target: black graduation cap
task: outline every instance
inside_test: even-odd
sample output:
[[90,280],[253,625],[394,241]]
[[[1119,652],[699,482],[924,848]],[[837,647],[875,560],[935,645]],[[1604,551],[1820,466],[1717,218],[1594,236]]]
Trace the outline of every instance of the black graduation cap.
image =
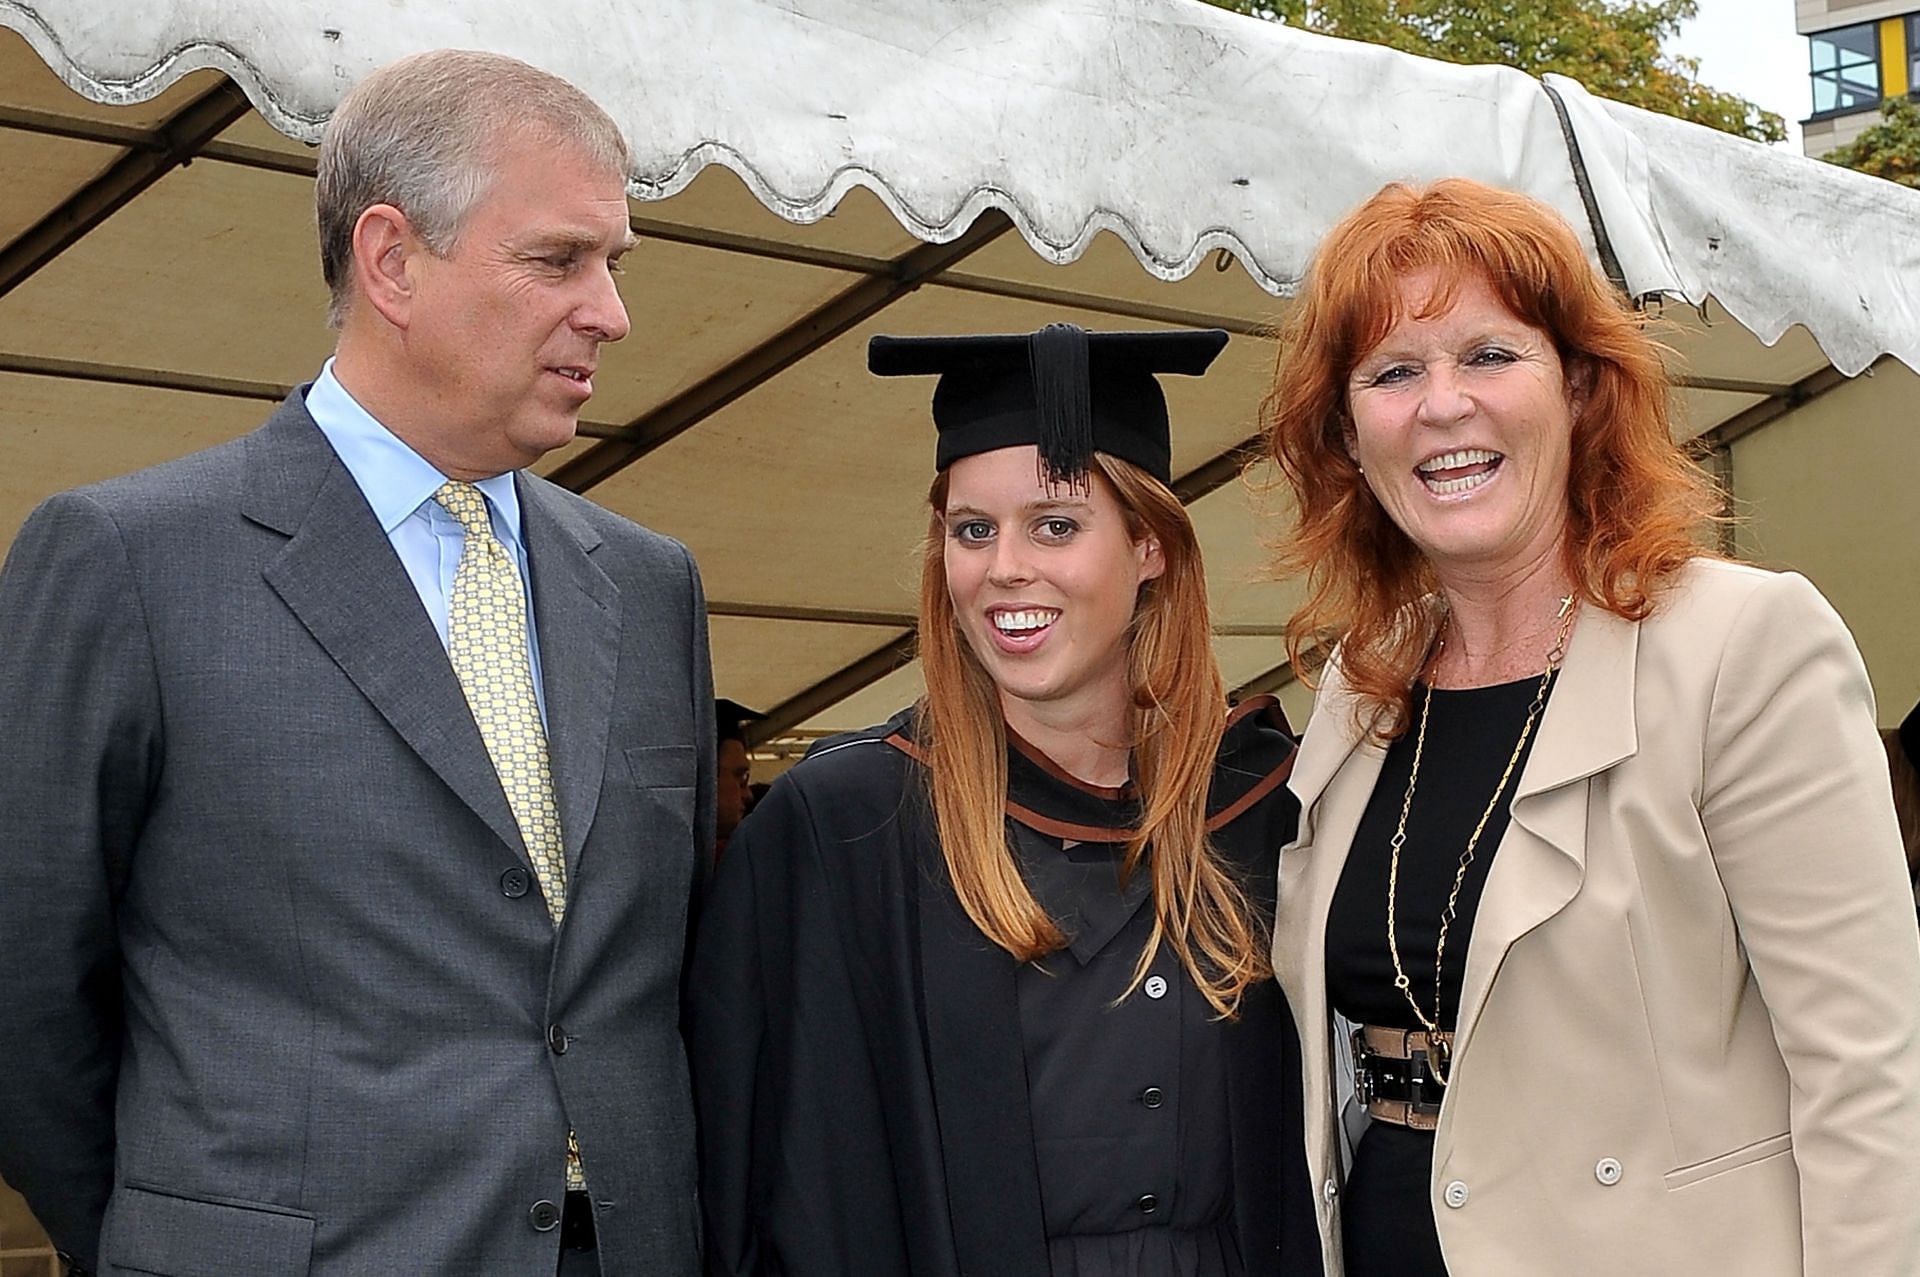
[[1010,446],[1037,445],[1048,482],[1084,483],[1095,451],[1122,458],[1170,484],[1171,460],[1167,406],[1157,374],[1201,375],[1229,340],[1222,329],[1092,333],[1071,324],[1055,323],[1030,334],[907,337],[874,336],[869,345],[869,369],[878,376],[939,375],[931,407],[938,434],[936,465],[942,471],[959,458]]
[[1898,730],[1898,734],[1903,750],[1910,762],[1916,769],[1920,769],[1920,704],[1916,704],[1903,721]]
[[717,736],[718,741],[735,740],[745,742],[744,729],[748,723],[767,717],[730,699],[716,698],[715,705]]

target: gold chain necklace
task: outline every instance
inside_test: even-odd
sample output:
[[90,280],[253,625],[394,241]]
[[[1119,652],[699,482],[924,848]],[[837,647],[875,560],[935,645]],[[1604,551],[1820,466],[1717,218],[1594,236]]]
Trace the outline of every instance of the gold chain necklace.
[[[1434,1009],[1431,1018],[1411,992],[1411,982],[1403,967],[1397,941],[1397,884],[1401,853],[1406,840],[1406,827],[1417,783],[1431,703],[1433,679],[1429,677],[1419,723],[1412,766],[1390,851],[1387,934],[1397,987],[1429,1035],[1431,1072],[1442,1088],[1448,1084],[1451,1050],[1439,1025],[1442,1006],[1442,963],[1451,924],[1457,916],[1458,898],[1484,829],[1510,782],[1542,710],[1553,675],[1563,661],[1576,614],[1575,595],[1563,596],[1559,613],[1560,628],[1520,734],[1501,777],[1462,852],[1440,924],[1435,960]],[[1435,665],[1444,651],[1444,627],[1433,661]]]

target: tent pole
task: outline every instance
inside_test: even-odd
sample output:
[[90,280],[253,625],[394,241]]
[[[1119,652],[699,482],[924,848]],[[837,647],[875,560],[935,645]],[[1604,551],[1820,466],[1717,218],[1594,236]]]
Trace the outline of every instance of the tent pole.
[[137,145],[129,138],[129,151],[0,251],[0,298],[6,295],[170,172],[191,162],[205,145],[245,115],[251,107],[243,91],[226,78],[176,112]]
[[615,437],[604,440],[556,469],[549,478],[578,494],[607,479],[912,292],[957,261],[964,259],[1012,229],[1012,221],[996,209],[983,212],[965,233],[947,244],[921,244],[895,260],[890,274],[865,278],[753,349],[634,422]]

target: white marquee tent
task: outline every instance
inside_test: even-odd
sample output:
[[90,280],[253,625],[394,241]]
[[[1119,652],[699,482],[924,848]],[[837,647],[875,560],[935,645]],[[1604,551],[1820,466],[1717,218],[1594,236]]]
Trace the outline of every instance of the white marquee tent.
[[465,0],[172,0],[136,6],[93,0],[0,0],[0,187],[0,545],[42,496],[241,434],[318,367],[330,347],[311,221],[312,143],[344,89],[369,68],[416,49],[451,45],[509,52],[571,78],[609,109],[635,146],[631,215],[642,238],[623,285],[635,332],[606,354],[580,442],[540,467],[560,482],[689,543],[705,571],[721,692],[772,712],[765,734],[791,739],[872,722],[910,699],[914,554],[932,455],[923,384],[869,379],[863,349],[872,332],[1020,331],[1060,317],[1091,327],[1223,326],[1235,336],[1213,375],[1173,385],[1176,472],[1207,547],[1221,663],[1237,688],[1280,688],[1298,722],[1305,706],[1276,637],[1295,596],[1288,584],[1259,582],[1262,495],[1236,480],[1275,351],[1266,333],[1326,226],[1385,181],[1461,174],[1530,192],[1557,206],[1586,236],[1596,262],[1658,314],[1676,353],[1684,420],[1748,514],[1731,548],[1812,575],[1856,628],[1889,723],[1920,696],[1920,505],[1907,492],[1920,468],[1920,193],[1594,98],[1571,81],[1448,65],[1294,31],[1183,0]]

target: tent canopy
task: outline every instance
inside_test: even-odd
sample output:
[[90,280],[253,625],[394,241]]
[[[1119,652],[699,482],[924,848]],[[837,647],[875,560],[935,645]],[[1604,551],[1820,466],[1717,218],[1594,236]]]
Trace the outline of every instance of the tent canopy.
[[1460,174],[1533,193],[1564,212],[1600,263],[1635,296],[1662,296],[1688,431],[1712,454],[1870,367],[1908,383],[1920,361],[1920,193],[1593,98],[1570,81],[1442,64],[1255,21],[1184,0],[555,0],[539,6],[189,0],[142,8],[79,0],[0,0],[0,114],[0,507],[1,540],[45,494],[239,435],[330,350],[312,226],[312,143],[345,88],[372,67],[424,47],[485,47],[524,58],[576,81],[620,120],[635,151],[632,215],[642,239],[622,284],[635,332],[605,354],[581,440],[539,467],[553,478],[692,546],[713,597],[716,674],[722,694],[772,712],[760,734],[821,733],[879,719],[915,694],[910,617],[933,445],[923,386],[869,379],[862,354],[869,334],[1025,330],[1061,318],[1093,328],[1219,325],[1235,335],[1213,374],[1170,384],[1176,475],[1203,537],[1228,682],[1255,691],[1289,683],[1277,635],[1296,598],[1290,585],[1261,581],[1264,494],[1236,480],[1275,354],[1267,331],[1329,224],[1386,181]]

